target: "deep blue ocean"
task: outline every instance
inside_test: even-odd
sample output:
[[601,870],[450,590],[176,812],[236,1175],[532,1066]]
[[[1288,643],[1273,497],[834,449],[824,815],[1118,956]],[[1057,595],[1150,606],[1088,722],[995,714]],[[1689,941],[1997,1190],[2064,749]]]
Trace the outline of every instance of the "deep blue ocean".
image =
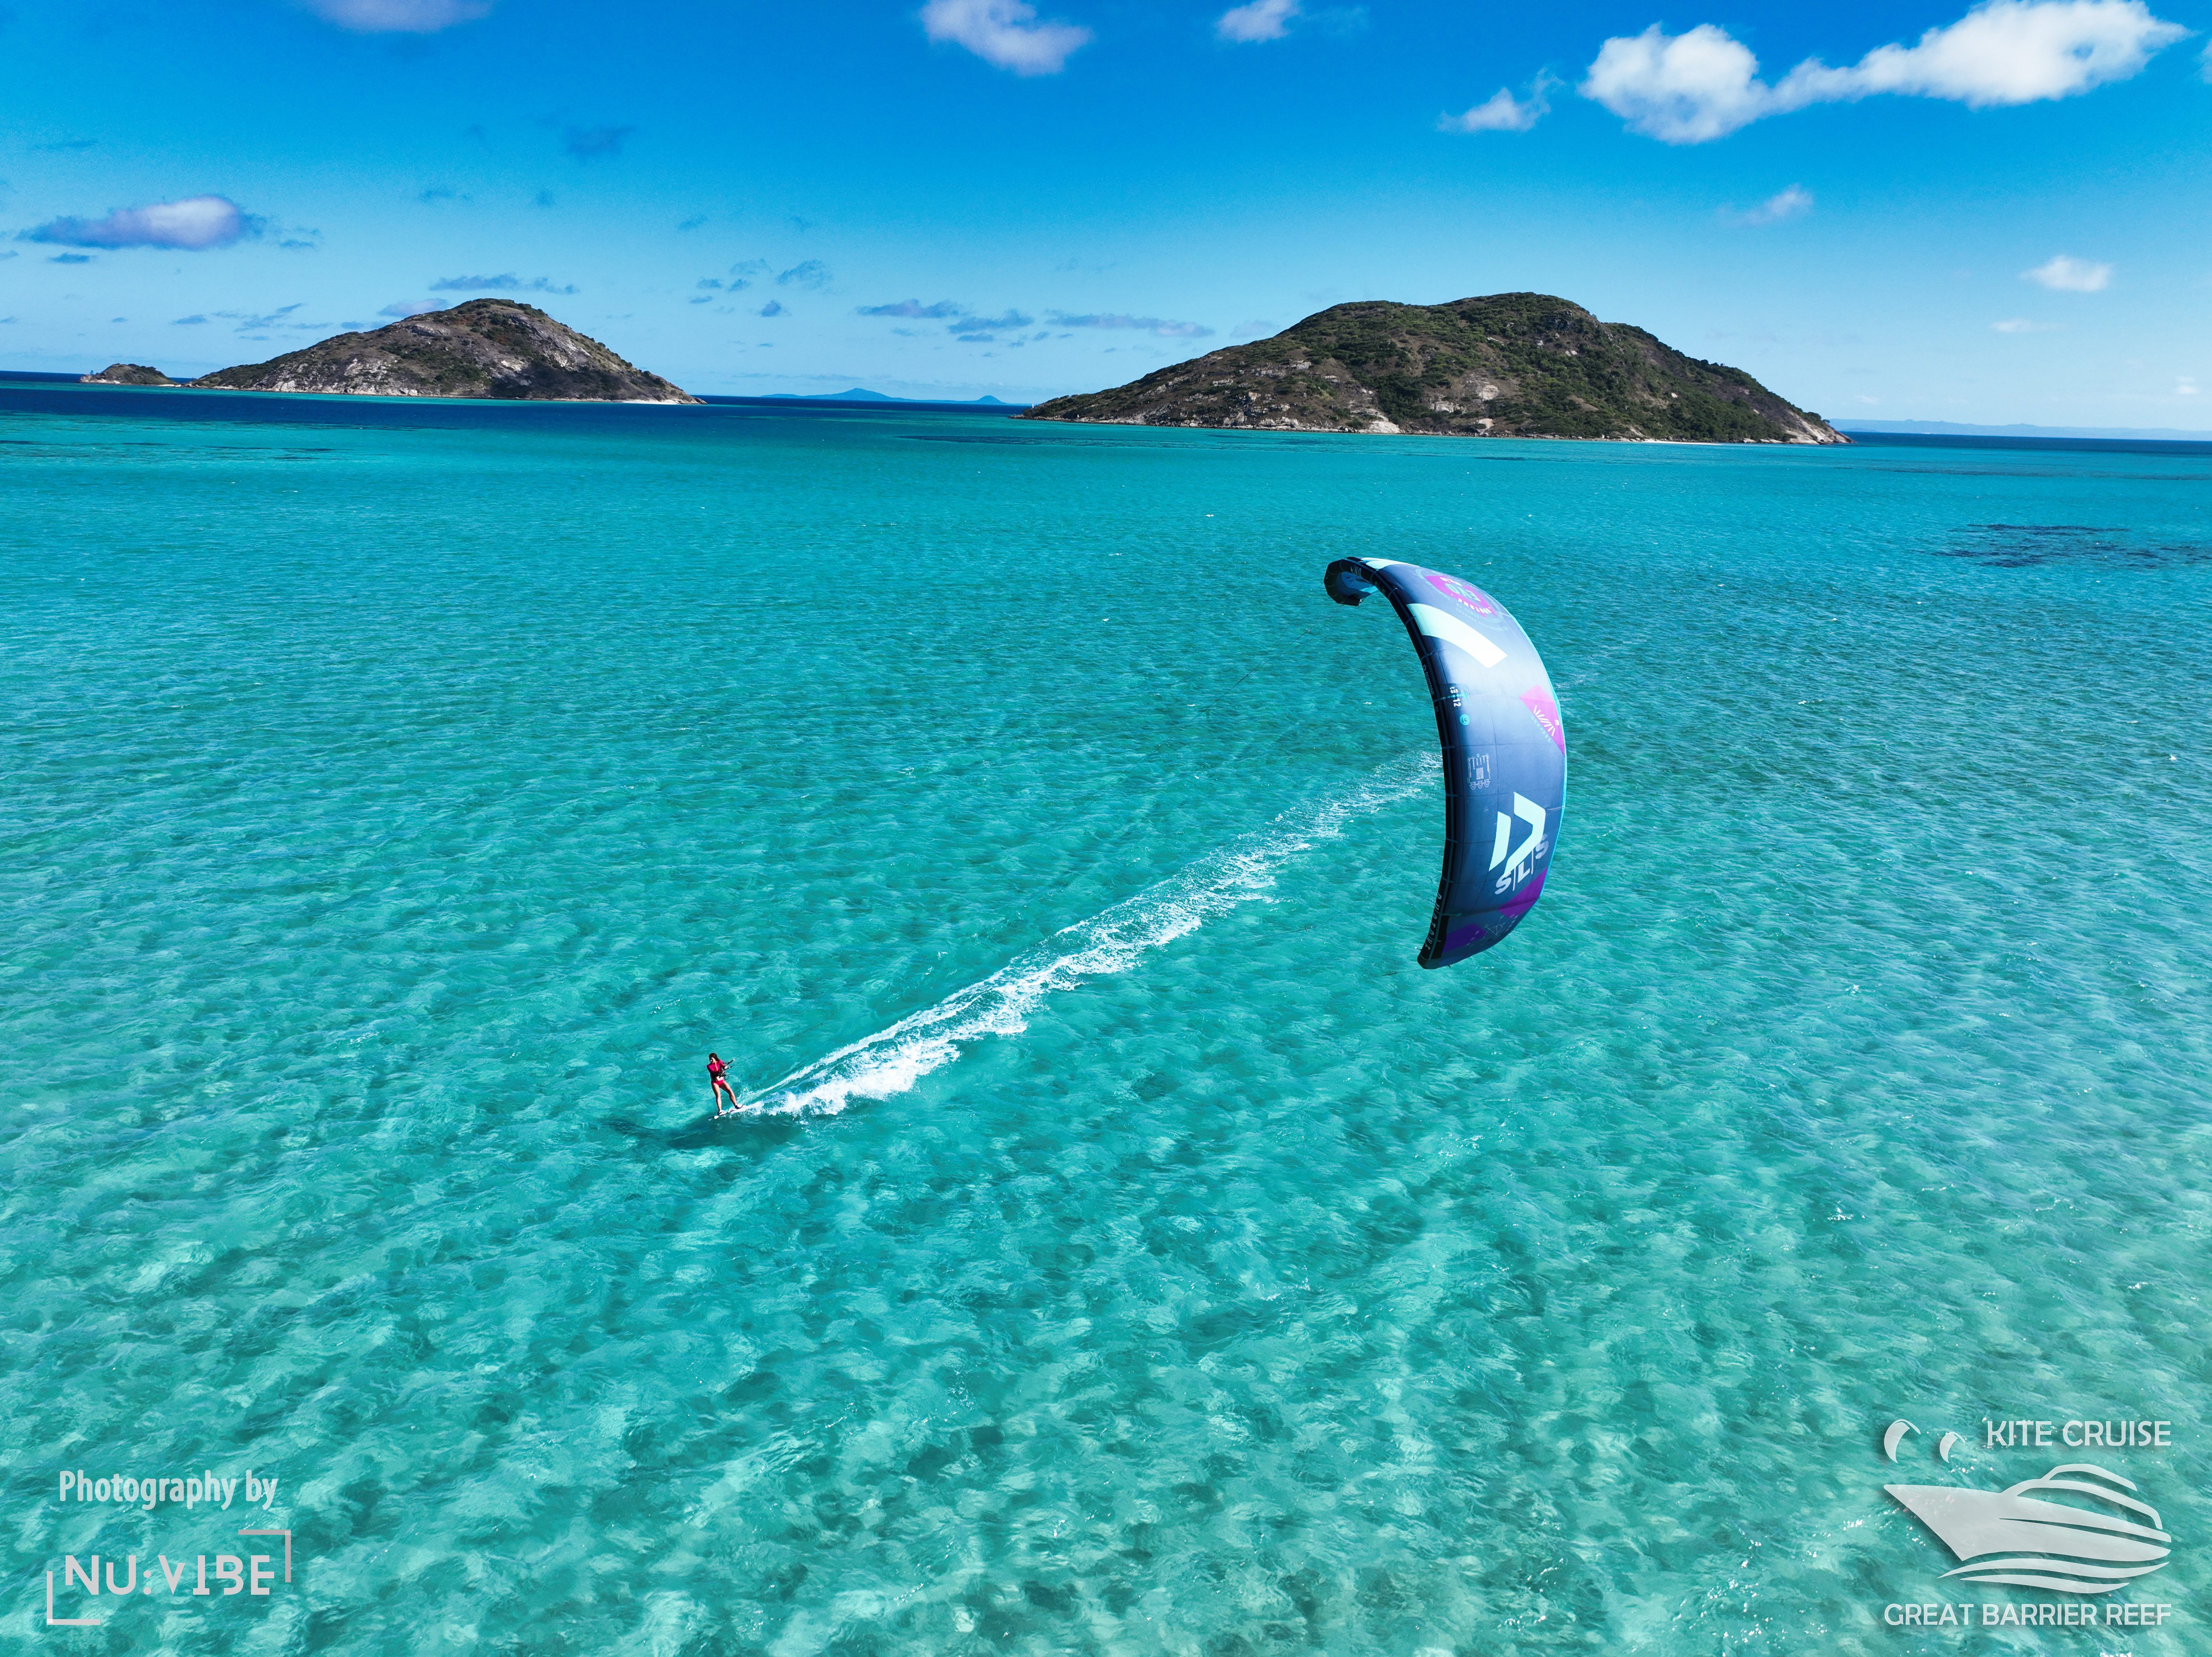
[[[408,404],[15,385],[0,387],[0,1379],[10,1643],[80,1653],[973,1654],[2199,1654],[2212,1650],[2212,454],[2179,447],[1887,440],[1829,451],[1261,434],[1066,426],[922,410]],[[1387,608],[1329,604],[1323,565],[1356,553],[1462,574],[1510,606],[1546,655],[1568,727],[1572,783],[1544,901],[1502,948],[1442,973],[1417,968],[1441,847],[1435,726],[1413,650]],[[2168,1539],[2154,1569],[2106,1596],[1976,1584],[1885,1484],[2003,1490],[2079,1464],[2126,1478]],[[289,1530],[294,1574],[263,1596],[168,1586],[169,1568],[278,1548],[240,1529]],[[169,1498],[204,1472],[278,1481],[257,1509]],[[69,1569],[97,1553],[140,1591],[88,1595]],[[743,1113],[713,1114],[708,1051],[729,1061]]]

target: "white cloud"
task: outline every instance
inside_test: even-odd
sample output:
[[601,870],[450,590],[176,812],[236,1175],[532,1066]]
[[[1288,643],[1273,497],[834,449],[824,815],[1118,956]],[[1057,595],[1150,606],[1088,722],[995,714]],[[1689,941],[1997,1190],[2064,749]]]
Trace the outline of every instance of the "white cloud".
[[197,251],[232,244],[258,228],[233,203],[222,197],[210,195],[126,209],[115,209],[97,222],[70,217],[58,218],[22,234],[24,240],[65,246],[109,248],[146,246]]
[[2057,331],[2061,325],[2036,321],[2027,319],[2008,319],[1991,323],[1993,331],[2007,334],[2022,334]]
[[1470,133],[1486,131],[1527,131],[1550,110],[1546,93],[1555,82],[1549,76],[1540,74],[1527,99],[1516,100],[1508,88],[1501,88],[1491,99],[1457,115],[1446,115],[1439,119],[1439,130],[1450,132]]
[[1612,37],[1603,43],[1578,91],[1626,120],[1633,129],[1672,143],[1700,143],[1725,135],[1770,112],[1772,90],[1756,80],[1757,60],[1750,52],[1718,27],[1706,23],[1670,38],[1656,23],[1638,37]]
[[1948,27],[1930,28],[1915,46],[1884,45],[1844,69],[1808,58],[1773,86],[1759,80],[1757,58],[1724,30],[1708,23],[1670,37],[1656,23],[1639,36],[1607,39],[1579,90],[1642,132],[1671,143],[1705,143],[1768,115],[1884,94],[1932,97],[1982,108],[2063,98],[2136,75],[2153,54],[2189,32],[2155,17],[2141,0],[1990,0]]
[[1812,102],[1891,93],[1954,100],[1976,108],[2017,105],[2069,96],[2138,74],[2154,53],[2190,33],[2185,27],[2155,18],[2141,0],[1992,0],[1947,28],[1931,28],[1911,47],[1888,45],[1869,53],[1854,69],[1831,70],[1812,59],[1796,68],[1778,90],[1778,95]]
[[994,64],[1024,76],[1058,73],[1067,57],[1092,39],[1091,30],[1071,24],[1036,22],[1036,9],[1023,0],[927,0],[921,16],[930,39],[955,42]]
[[2199,394],[2199,388],[2194,376],[2178,376],[2173,396],[2192,396]]
[[1731,209],[1723,210],[1722,216],[1726,222],[1740,226],[1760,226],[1781,222],[1810,213],[1814,203],[1813,193],[1798,185],[1793,184],[1751,209],[1740,211]]
[[1225,41],[1245,43],[1284,39],[1290,22],[1301,13],[1301,0],[1254,0],[1224,12],[1216,22],[1217,37]]
[[493,0],[301,0],[307,9],[328,21],[356,33],[430,33],[486,15],[492,9]]
[[2100,291],[2108,286],[2114,269],[2111,264],[2081,261],[2060,253],[2042,265],[2021,273],[2021,280],[2033,281],[2047,288],[2057,291],[2088,293]]

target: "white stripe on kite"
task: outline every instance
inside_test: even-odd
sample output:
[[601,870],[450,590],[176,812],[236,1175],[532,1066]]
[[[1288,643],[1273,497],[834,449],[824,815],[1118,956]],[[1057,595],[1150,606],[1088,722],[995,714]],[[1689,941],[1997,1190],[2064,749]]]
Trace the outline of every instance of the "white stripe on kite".
[[1474,628],[1437,608],[1413,602],[1407,606],[1422,634],[1448,641],[1475,658],[1486,668],[1494,668],[1504,659],[1506,652]]

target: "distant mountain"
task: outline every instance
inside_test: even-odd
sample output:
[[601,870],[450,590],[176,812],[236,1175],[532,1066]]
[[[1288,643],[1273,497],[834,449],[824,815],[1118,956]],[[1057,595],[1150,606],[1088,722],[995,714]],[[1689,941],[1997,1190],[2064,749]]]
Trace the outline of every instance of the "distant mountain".
[[1031,408],[1023,418],[1146,425],[1492,436],[1837,445],[1850,440],[1819,416],[1796,408],[1738,369],[1686,356],[1638,327],[1602,322],[1584,308],[1554,296],[1524,293],[1469,298],[1431,307],[1365,300],[1334,307],[1271,338],[1224,349],[1107,391],[1057,398]]
[[1841,431],[1875,434],[2203,442],[2212,441],[2212,432],[2166,428],[2136,428],[2039,426],[2031,424],[1980,425],[1929,421],[1886,422],[1848,420],[1834,422]]
[[117,362],[110,365],[95,374],[82,376],[78,383],[143,386],[173,386],[179,384],[157,369],[143,365]]
[[368,333],[345,333],[268,361],[222,370],[191,382],[197,387],[331,394],[682,404],[699,401],[668,380],[636,368],[599,343],[569,328],[536,307],[507,300],[478,299],[444,311],[421,313]]
[[837,402],[863,401],[894,403],[928,403],[940,404],[958,403],[960,406],[1017,407],[989,395],[969,400],[895,398],[863,388],[855,387],[839,392],[801,394],[784,393],[764,394],[760,400],[781,400]]

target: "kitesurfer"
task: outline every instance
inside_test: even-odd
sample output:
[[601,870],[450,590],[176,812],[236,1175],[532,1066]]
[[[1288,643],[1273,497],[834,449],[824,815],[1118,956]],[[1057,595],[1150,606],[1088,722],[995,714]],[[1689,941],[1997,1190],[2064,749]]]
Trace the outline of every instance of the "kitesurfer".
[[710,1052],[707,1067],[711,1080],[717,1117],[726,1114],[722,1102],[723,1097],[728,1096],[728,1112],[735,1112],[738,1106],[734,1093],[726,1080],[726,1066],[715,1053]]

